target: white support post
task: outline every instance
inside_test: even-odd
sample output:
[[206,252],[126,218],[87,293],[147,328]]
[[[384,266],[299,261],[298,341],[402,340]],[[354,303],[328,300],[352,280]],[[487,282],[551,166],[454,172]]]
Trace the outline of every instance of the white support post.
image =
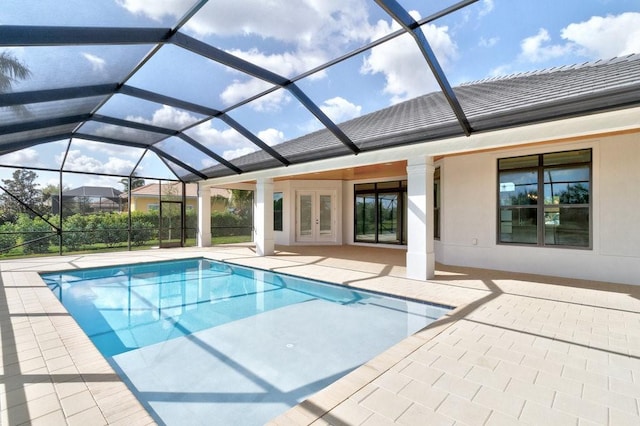
[[275,254],[275,249],[273,223],[273,191],[274,185],[272,179],[258,179],[256,186],[254,213],[254,239],[256,246],[256,256],[268,256]]
[[211,247],[211,191],[209,187],[205,187],[198,185],[198,235],[197,241],[198,247]]
[[407,168],[407,188],[408,204],[407,209],[408,235],[406,261],[406,272],[407,278],[426,281],[435,277],[435,262],[433,228],[434,193],[433,189],[435,168],[432,157],[409,158]]

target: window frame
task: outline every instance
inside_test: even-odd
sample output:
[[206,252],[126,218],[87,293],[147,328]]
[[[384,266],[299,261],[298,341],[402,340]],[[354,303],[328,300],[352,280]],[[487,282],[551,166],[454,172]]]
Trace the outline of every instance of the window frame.
[[[283,221],[284,216],[283,212],[284,210],[283,206],[284,200],[284,194],[281,190],[273,193],[273,231],[283,231],[284,226]],[[280,209],[276,209],[276,203],[280,200]],[[279,223],[279,227],[277,226]]]
[[[379,244],[398,245],[402,246],[407,244],[407,233],[404,227],[406,220],[406,213],[405,197],[407,190],[407,179],[396,180],[362,183],[358,183],[354,184],[353,208],[354,213],[353,218],[353,242],[367,244]],[[380,217],[379,218],[380,202],[379,194],[398,193],[398,198],[397,200],[398,204],[397,209],[398,213],[397,220],[397,226],[400,236],[399,242],[381,241],[379,237]],[[374,207],[375,221],[375,235],[373,240],[357,239],[357,231],[358,227],[357,218],[357,197],[362,194],[372,194],[374,197],[375,209]],[[373,188],[362,189],[358,189],[358,185],[369,185]],[[388,187],[392,183],[397,183],[396,187]]]
[[[588,148],[546,152],[508,157],[501,157],[496,160],[496,221],[496,245],[531,247],[552,248],[580,250],[593,250],[593,148]],[[545,240],[545,211],[549,208],[559,208],[563,207],[588,208],[588,244],[584,246],[561,244],[547,244]],[[574,168],[588,166],[589,204],[545,204],[545,170],[551,169]],[[537,174],[537,201],[535,205],[519,205],[505,206],[501,205],[500,191],[501,181],[501,172],[518,171],[526,171],[535,170]],[[536,243],[501,241],[501,210],[506,207],[515,207],[519,209],[536,208]],[[589,161],[579,161],[548,165],[544,165],[544,156],[549,155],[576,152],[589,151]],[[537,165],[509,168],[500,170],[500,161],[522,158],[526,157],[537,157]]]

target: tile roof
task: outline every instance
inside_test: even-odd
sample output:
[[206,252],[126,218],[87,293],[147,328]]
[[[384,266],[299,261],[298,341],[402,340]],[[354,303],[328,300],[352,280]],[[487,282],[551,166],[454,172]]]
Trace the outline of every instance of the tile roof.
[[[608,110],[626,108],[640,105],[640,54],[570,66],[517,74],[459,85],[454,90],[468,118],[474,132],[487,131],[514,126],[519,126]],[[372,150],[463,135],[462,130],[446,100],[441,92],[434,92],[351,120],[338,125],[362,151]],[[293,162],[301,162],[353,154],[327,130],[320,130],[275,146],[278,151]],[[247,171],[280,166],[264,152],[256,152],[233,160],[236,165]],[[223,166],[217,165],[205,172],[215,177],[233,174]]]

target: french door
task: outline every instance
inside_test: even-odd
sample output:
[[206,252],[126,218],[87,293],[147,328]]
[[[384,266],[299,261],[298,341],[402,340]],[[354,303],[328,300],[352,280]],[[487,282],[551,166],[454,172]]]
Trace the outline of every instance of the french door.
[[336,232],[335,228],[336,212],[335,201],[336,195],[335,191],[298,191],[296,199],[296,241],[312,243],[317,242],[329,242],[336,241]]

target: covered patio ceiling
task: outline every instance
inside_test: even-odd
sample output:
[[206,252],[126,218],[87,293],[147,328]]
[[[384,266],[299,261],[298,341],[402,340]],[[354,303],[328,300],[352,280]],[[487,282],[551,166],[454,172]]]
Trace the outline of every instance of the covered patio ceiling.
[[[471,15],[481,16],[493,2],[474,0],[420,3],[391,0],[346,3],[343,10],[327,4],[301,20],[300,5],[280,6],[258,2],[253,12],[265,15],[262,21],[251,21],[233,13],[236,1],[183,0],[159,3],[123,0],[103,0],[89,2],[10,1],[0,16],[0,58],[10,78],[0,84],[0,165],[56,171],[102,173],[107,175],[178,179],[189,182],[302,163],[441,138],[454,137],[574,115],[637,105],[640,101],[637,76],[639,60],[626,60],[628,79],[614,84],[596,72],[582,72],[576,83],[573,74],[565,77],[576,85],[593,84],[573,93],[564,80],[560,82],[575,99],[569,106],[563,96],[542,91],[530,98],[535,84],[555,90],[544,78],[528,79],[517,89],[512,81],[503,84],[489,80],[453,88],[444,64],[452,61],[438,48],[445,26]],[[402,96],[422,95],[409,100],[394,96],[391,107],[373,96],[390,90],[392,75],[375,72],[375,57],[399,48],[407,50],[407,66],[420,65],[414,73],[419,88]],[[371,79],[370,89],[351,103],[345,95],[355,79]],[[107,152],[110,159],[99,163],[87,160],[86,150]],[[298,31],[293,39],[282,34],[285,27]],[[117,163],[122,167],[101,169],[101,165]],[[358,173],[345,169],[339,173],[342,177]],[[347,9],[355,5],[366,8],[366,12]],[[355,110],[349,115],[335,113],[349,108]],[[355,76],[349,66],[361,64]],[[31,161],[37,150],[39,162]]]

